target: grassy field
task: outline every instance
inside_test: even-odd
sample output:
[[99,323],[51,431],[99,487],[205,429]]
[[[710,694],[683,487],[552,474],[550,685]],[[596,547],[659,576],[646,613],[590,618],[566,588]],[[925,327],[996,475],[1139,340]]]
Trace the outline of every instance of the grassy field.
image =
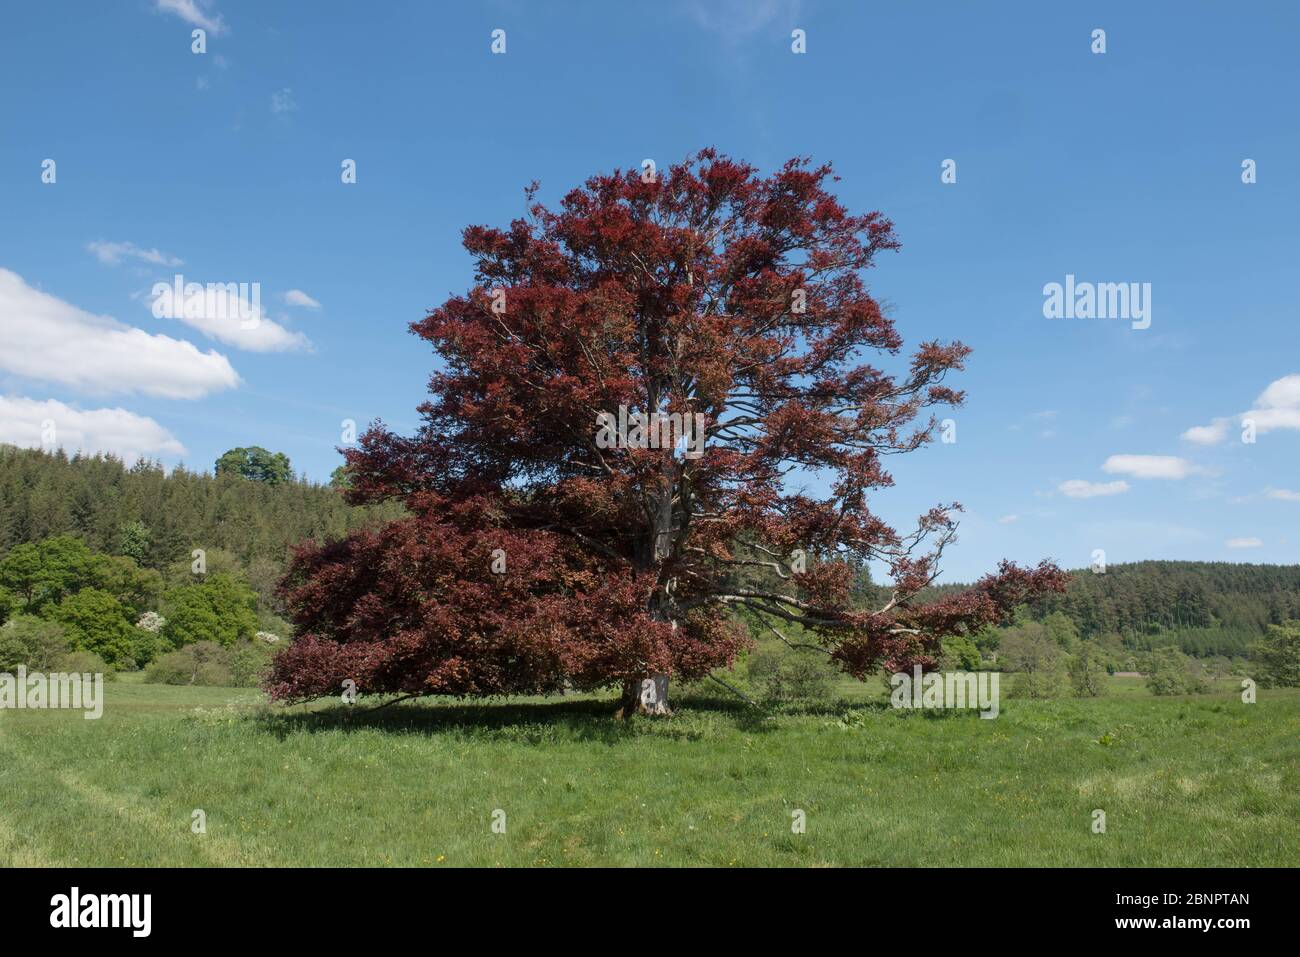
[[[1151,698],[1136,679],[1112,679],[1112,694],[1099,700],[1004,701],[997,720],[981,720],[974,713],[894,712],[876,689],[860,689],[831,706],[767,714],[698,692],[678,697],[674,718],[614,722],[610,700],[585,697],[517,700],[483,705],[406,703],[367,717],[337,704],[288,710],[268,708],[256,691],[144,685],[128,676],[108,686],[104,718],[87,722],[79,712],[0,711],[0,865],[398,865],[407,866],[610,865],[829,866],[884,865],[1293,866],[1300,863],[1300,690],[1261,692],[1257,704],[1244,705],[1233,690],[1186,698]],[[191,833],[193,810],[206,813],[206,834]],[[1106,833],[1092,833],[1093,809],[1106,812]],[[806,813],[806,834],[791,833],[794,810]],[[496,809],[505,811],[506,834],[492,832]]]

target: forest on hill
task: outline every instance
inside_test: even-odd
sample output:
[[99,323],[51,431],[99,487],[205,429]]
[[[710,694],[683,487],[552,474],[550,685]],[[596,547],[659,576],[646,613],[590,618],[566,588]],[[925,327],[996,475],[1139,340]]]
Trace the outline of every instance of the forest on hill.
[[1274,565],[1219,562],[1147,561],[1108,566],[1103,575],[1086,570],[1076,571],[1066,594],[1051,597],[1033,610],[1039,619],[1058,610],[1074,621],[1084,638],[1120,633],[1130,647],[1142,650],[1176,642],[1183,650],[1194,655],[1239,654],[1266,632],[1268,626],[1300,617],[1300,565]]
[[[365,524],[386,521],[402,513],[399,503],[364,508],[349,506],[335,488],[293,476],[283,456],[270,455],[248,479],[229,466],[232,459],[243,460],[251,450],[231,450],[217,464],[216,474],[177,467],[168,472],[158,463],[142,461],[130,466],[113,456],[91,456],[0,446],[0,559],[16,546],[64,535],[77,536],[97,553],[129,557],[142,568],[163,570],[188,559],[193,548],[226,553],[242,566],[243,576],[268,600],[293,546],[304,540],[336,537]],[[1104,574],[1075,570],[1069,590],[1026,609],[1026,616],[1040,622],[1057,612],[1070,619],[1082,639],[1117,639],[1136,652],[1171,645],[1196,656],[1240,655],[1272,625],[1300,617],[1300,566],[1181,561],[1144,561],[1108,566]],[[926,589],[926,596],[937,597],[969,586],[952,584]],[[863,579],[863,593],[880,591]],[[277,471],[266,472],[268,461]]]
[[[1053,595],[1025,609],[1027,618],[1041,622],[1058,612],[1070,620],[1083,640],[1118,638],[1129,650],[1144,651],[1171,645],[1197,657],[1241,655],[1273,625],[1300,618],[1300,565],[1282,565],[1189,561],[1144,561],[1108,565],[1101,574],[1085,568],[1071,571],[1072,581],[1064,594]],[[928,589],[923,597],[930,599],[971,587],[966,584],[948,584]]]
[[347,505],[336,489],[291,476],[281,481],[253,481],[233,472],[199,473],[178,466],[168,472],[159,464],[142,460],[131,466],[112,456],[88,456],[0,446],[0,557],[19,544],[67,534],[78,536],[95,552],[132,557],[141,567],[161,569],[188,557],[193,548],[228,551],[247,566],[266,563],[282,568],[293,545],[305,539],[337,537],[368,522],[382,521],[400,514],[401,507],[360,508]]

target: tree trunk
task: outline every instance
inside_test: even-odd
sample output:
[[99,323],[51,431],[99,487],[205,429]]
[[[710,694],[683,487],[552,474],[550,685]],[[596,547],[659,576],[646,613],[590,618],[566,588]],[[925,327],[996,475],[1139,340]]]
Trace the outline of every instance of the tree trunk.
[[[676,466],[671,454],[664,457],[663,472],[658,488],[652,497],[652,520],[648,537],[640,542],[638,565],[640,572],[658,577],[660,567],[673,553],[672,533],[674,525],[673,496]],[[672,714],[668,704],[669,675],[665,674],[652,674],[624,682],[617,718],[622,719],[637,714],[664,716]],[[670,622],[675,631],[677,625],[671,614],[672,601],[667,589],[657,589],[650,599],[647,610],[656,621]],[[647,407],[652,410],[659,410],[659,390],[656,384],[649,389]]]
[[624,683],[616,718],[623,719],[638,714],[657,716],[672,715],[668,705],[668,693],[669,677],[664,673],[643,678],[637,681],[628,681]]

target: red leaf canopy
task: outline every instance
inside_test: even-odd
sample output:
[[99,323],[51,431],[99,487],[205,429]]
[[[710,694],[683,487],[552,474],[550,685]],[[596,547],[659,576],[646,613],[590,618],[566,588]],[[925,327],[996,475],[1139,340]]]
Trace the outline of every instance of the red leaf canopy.
[[[527,215],[504,229],[468,227],[463,242],[476,261],[475,285],[410,327],[442,357],[415,436],[397,436],[376,422],[346,454],[352,502],[401,499],[409,517],[338,542],[300,547],[283,587],[301,637],[278,657],[268,688],[275,697],[297,700],[336,692],[349,677],[361,691],[485,695],[601,687],[664,672],[693,678],[730,663],[747,639],[732,610],[741,609],[779,635],[792,621],[852,675],[932,663],[944,636],[964,633],[1064,583],[1055,565],[1022,569],[1008,563],[963,594],[925,605],[915,601],[955,533],[955,503],[928,511],[910,533],[899,533],[868,511],[868,494],[893,484],[883,457],[913,451],[930,441],[937,424],[927,408],[959,405],[964,396],[943,383],[970,352],[960,343],[923,342],[902,360],[902,339],[862,280],[878,253],[899,248],[891,223],[876,212],[853,216],[831,195],[832,169],[795,159],[767,178],[751,166],[706,150],[654,176],[634,170],[593,177],[550,211],[529,188]],[[702,455],[672,443],[601,442],[599,423],[638,414],[678,415],[702,426]],[[888,569],[888,596],[872,608],[855,599],[854,568],[871,560]]]

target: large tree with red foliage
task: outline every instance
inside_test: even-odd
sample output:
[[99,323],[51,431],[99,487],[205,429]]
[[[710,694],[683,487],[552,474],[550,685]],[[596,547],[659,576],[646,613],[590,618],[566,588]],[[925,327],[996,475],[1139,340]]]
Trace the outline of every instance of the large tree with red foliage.
[[[278,656],[268,689],[278,699],[299,700],[338,692],[348,678],[364,693],[487,695],[619,686],[624,710],[666,711],[667,675],[696,679],[730,663],[747,640],[736,610],[784,638],[791,622],[853,676],[933,663],[944,637],[968,631],[1063,583],[1054,565],[1025,569],[1007,563],[966,592],[927,604],[916,601],[955,532],[955,504],[935,507],[903,534],[868,511],[868,494],[892,483],[884,457],[918,449],[933,437],[932,407],[958,405],[963,395],[943,383],[969,354],[961,343],[922,342],[893,372],[870,363],[900,356],[904,343],[862,280],[878,253],[899,248],[891,222],[876,212],[852,216],[828,190],[832,169],[793,159],[771,177],[707,149],[657,176],[635,171],[592,177],[551,211],[527,191],[527,215],[504,228],[470,227],[463,239],[476,264],[474,286],[410,327],[442,357],[415,436],[398,436],[377,422],[346,455],[351,502],[401,499],[409,515],[378,529],[299,549],[282,588],[301,636]],[[703,425],[701,446],[608,441],[600,426],[623,413],[681,414]],[[883,562],[890,583],[876,608],[854,602],[854,567]]]

